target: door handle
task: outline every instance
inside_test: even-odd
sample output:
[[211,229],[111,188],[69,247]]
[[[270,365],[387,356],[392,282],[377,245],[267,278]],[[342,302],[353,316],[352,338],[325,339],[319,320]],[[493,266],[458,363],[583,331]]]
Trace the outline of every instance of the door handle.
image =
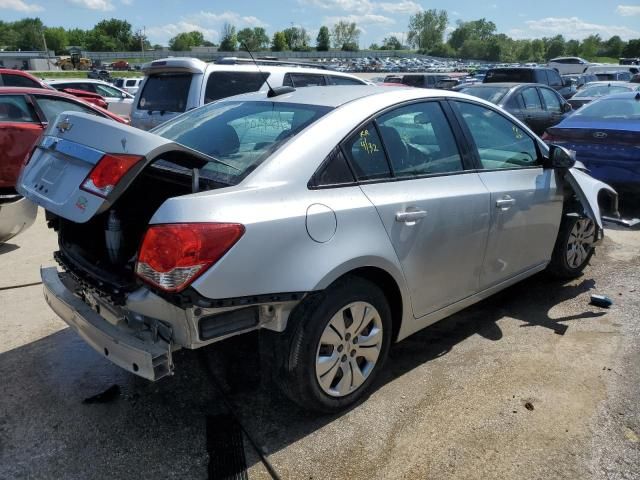
[[427,212],[423,210],[409,210],[411,211],[397,212],[395,218],[397,222],[414,222],[426,216]]
[[505,195],[503,198],[496,201],[496,207],[504,210],[508,210],[510,207],[516,203],[516,200],[508,195]]

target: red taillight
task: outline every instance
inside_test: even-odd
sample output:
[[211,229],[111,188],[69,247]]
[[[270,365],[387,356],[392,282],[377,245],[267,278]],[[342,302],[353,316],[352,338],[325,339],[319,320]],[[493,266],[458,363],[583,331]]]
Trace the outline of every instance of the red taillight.
[[102,197],[107,197],[117,184],[132,167],[144,157],[135,155],[117,154],[105,154],[94,167],[84,181],[81,187],[84,190]]
[[150,226],[145,235],[140,250],[136,267],[136,274],[145,281],[167,292],[175,292],[183,290],[199,276],[218,261],[244,234],[245,229],[243,225],[232,223],[194,223],[192,224],[169,224]]

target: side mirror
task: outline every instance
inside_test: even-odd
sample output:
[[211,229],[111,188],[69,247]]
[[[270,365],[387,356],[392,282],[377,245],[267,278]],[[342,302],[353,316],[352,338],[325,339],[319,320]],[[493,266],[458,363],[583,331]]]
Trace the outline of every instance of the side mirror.
[[563,113],[567,113],[571,111],[572,111],[573,108],[571,104],[567,102],[562,105],[562,111]]
[[567,169],[572,168],[575,163],[575,153],[563,147],[556,145],[549,145],[549,159],[544,168]]
[[128,98],[128,97],[127,93],[123,92],[121,92],[121,98],[125,99]]

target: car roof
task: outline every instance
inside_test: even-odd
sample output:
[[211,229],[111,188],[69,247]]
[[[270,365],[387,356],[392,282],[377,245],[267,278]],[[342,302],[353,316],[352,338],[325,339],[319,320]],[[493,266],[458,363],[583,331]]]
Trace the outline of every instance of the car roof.
[[415,99],[426,98],[433,98],[456,97],[478,100],[474,97],[446,90],[415,88],[409,88],[405,86],[395,86],[382,87],[375,85],[357,85],[355,86],[317,86],[300,88],[291,92],[271,97],[265,92],[254,92],[220,100],[221,102],[231,99],[235,101],[260,101],[290,103],[331,107],[336,108],[352,101],[367,97],[384,95],[392,97],[400,91],[404,97],[408,96]]
[[61,79],[55,79],[47,80],[47,83],[51,84],[70,83],[97,83],[112,86],[109,82],[106,82],[98,79],[82,78],[65,78]]
[[587,87],[599,85],[623,86],[627,86],[634,87],[632,86],[634,85],[627,81],[602,80],[600,81],[596,81],[590,82],[585,86]]

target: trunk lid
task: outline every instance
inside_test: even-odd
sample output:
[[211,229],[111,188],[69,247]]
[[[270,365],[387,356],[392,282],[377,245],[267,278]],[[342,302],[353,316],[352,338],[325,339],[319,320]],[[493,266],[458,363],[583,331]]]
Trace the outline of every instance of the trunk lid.
[[[122,194],[145,167],[160,155],[171,152],[182,152],[189,157],[202,158],[201,154],[159,136],[92,115],[78,112],[65,112],[57,117],[56,121],[51,124],[36,147],[28,163],[23,170],[18,181],[17,190],[24,196],[52,213],[77,223],[85,223],[97,214],[107,210]],[[105,154],[141,156],[141,158],[121,179],[109,194],[104,198],[80,188],[91,171]]]

